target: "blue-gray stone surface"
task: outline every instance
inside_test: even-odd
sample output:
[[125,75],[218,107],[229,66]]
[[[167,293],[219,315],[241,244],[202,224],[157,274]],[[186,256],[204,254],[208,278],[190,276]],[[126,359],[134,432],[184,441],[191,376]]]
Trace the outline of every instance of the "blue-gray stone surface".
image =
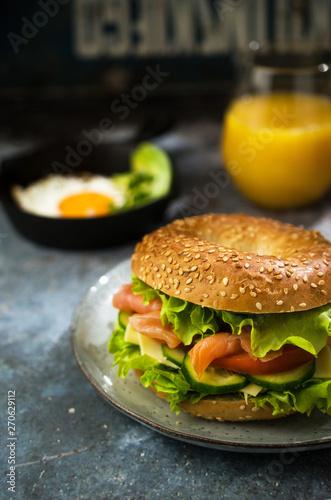
[[[80,371],[72,353],[69,331],[73,312],[80,299],[95,280],[131,254],[134,244],[102,250],[84,251],[67,251],[41,247],[19,236],[1,210],[0,215],[0,322],[1,427],[2,467],[0,499],[79,499],[94,500],[203,499],[303,499],[326,500],[331,498],[331,449],[296,452],[279,452],[274,454],[229,452],[205,448],[171,439],[152,430],[121,413],[102,399]],[[172,149],[182,148],[178,171],[181,186],[179,196],[172,205],[169,216],[180,215],[194,205],[195,186],[203,193],[203,187],[209,180],[209,170],[220,168],[217,147],[218,127],[217,123],[207,123],[199,130],[183,126],[173,135],[165,136],[160,143]],[[331,205],[328,197],[316,206],[278,214],[261,210],[243,199],[230,183],[218,197],[201,201],[200,211],[241,211],[255,215],[268,215],[320,230],[331,239]],[[7,390],[16,390],[16,492],[11,494],[7,489]]]

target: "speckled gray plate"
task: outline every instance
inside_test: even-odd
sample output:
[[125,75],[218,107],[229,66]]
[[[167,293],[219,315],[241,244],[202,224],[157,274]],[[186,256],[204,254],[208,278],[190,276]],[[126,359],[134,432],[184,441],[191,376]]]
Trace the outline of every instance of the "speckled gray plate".
[[178,415],[171,412],[168,403],[158,398],[150,391],[142,387],[137,378],[132,373],[125,379],[118,378],[116,374],[117,368],[112,366],[112,357],[107,350],[107,344],[118,311],[111,307],[112,296],[122,284],[130,281],[131,274],[129,261],[125,261],[98,280],[88,291],[76,309],[72,326],[72,341],[74,353],[79,366],[90,382],[105,399],[115,407],[136,420],[159,432],[173,438],[200,445],[225,450],[248,452],[278,452],[282,450],[304,450],[331,447],[331,418],[317,411],[309,417],[297,415],[284,419],[262,422],[242,422],[238,423],[210,421],[199,418],[194,418],[182,412]]

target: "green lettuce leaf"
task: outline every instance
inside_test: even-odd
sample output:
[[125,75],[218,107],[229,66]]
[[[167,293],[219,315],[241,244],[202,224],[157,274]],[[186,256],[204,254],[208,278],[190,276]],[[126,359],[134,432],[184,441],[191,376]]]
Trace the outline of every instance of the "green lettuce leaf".
[[240,334],[244,326],[248,325],[252,327],[251,334],[252,353],[257,357],[264,357],[268,351],[280,349],[284,344],[291,344],[299,347],[309,352],[315,356],[326,344],[328,335],[331,335],[331,304],[328,305],[302,312],[267,314],[249,314],[245,315],[223,311],[220,313],[223,321],[231,325],[232,330],[234,334]]
[[[251,326],[252,348],[254,355],[262,358],[269,350],[278,350],[285,344],[292,344],[302,348],[316,356],[326,343],[328,335],[331,335],[331,304],[307,311],[291,313],[263,314],[241,314],[217,310],[199,306],[178,298],[172,297],[152,288],[133,275],[134,293],[143,295],[144,304],[157,297],[162,299],[161,319],[164,325],[172,324],[176,333],[187,346],[195,337],[199,338],[221,331],[225,324],[230,325],[233,334],[239,335],[246,325]],[[124,341],[125,329],[117,322],[109,343],[109,351],[114,354],[114,365],[118,364],[118,376],[125,378],[130,369],[140,369],[144,371],[141,381],[145,387],[152,385],[156,390],[164,392],[172,410],[179,414],[179,403],[187,398],[194,404],[205,396],[192,390],[179,369],[172,369],[147,355],[141,355],[139,346]],[[283,413],[287,414],[292,410],[309,415],[314,407],[331,416],[331,379],[311,379],[304,382],[298,389],[281,392],[269,390],[249,398],[257,407],[268,403],[272,405],[274,414]],[[241,393],[236,393],[242,397]]]
[[114,361],[113,365],[118,365],[117,375],[122,378],[126,377],[130,369],[137,369],[145,371],[140,380],[144,387],[152,386],[158,391],[166,392],[166,398],[170,405],[172,411],[179,413],[178,403],[194,395],[199,399],[199,395],[193,392],[190,386],[186,381],[180,370],[171,368],[165,365],[161,364],[155,359],[147,355],[141,355],[140,347],[124,340],[125,333],[125,329],[118,324],[114,330],[109,342],[108,351],[114,354]]
[[316,356],[326,343],[328,335],[331,335],[331,304],[301,312],[269,314],[243,314],[217,310],[197,305],[175,297],[170,297],[158,290],[154,289],[133,275],[134,293],[143,295],[146,304],[153,298],[160,297],[162,301],[161,318],[164,326],[172,323],[175,332],[185,345],[189,345],[195,337],[199,338],[221,331],[224,323],[230,325],[233,334],[239,335],[245,325],[252,326],[251,337],[253,354],[257,357],[263,357],[271,350],[277,350],[286,344],[296,345]]
[[298,389],[281,392],[275,391],[270,391],[249,399],[254,402],[256,406],[262,406],[268,402],[274,409],[273,414],[276,415],[282,413],[288,414],[292,410],[310,415],[311,412],[315,407],[327,415],[331,415],[331,379],[313,379],[313,378],[304,382]]
[[154,298],[158,297],[162,299],[161,319],[164,326],[169,324],[173,325],[175,332],[185,345],[191,344],[194,337],[202,338],[206,334],[213,334],[220,330],[220,326],[222,321],[218,316],[216,311],[210,308],[200,306],[175,297],[169,296],[161,292],[150,287],[138,278],[133,275],[132,280],[134,285],[133,290],[134,294],[143,294],[143,302],[146,304]]

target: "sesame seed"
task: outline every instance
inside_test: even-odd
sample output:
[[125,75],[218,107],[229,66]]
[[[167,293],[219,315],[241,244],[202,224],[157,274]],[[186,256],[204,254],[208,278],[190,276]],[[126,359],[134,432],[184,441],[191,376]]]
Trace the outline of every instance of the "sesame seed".
[[180,295],[181,291],[180,290],[176,290],[175,295]]
[[322,272],[318,272],[318,276],[321,277],[325,274]]
[[173,258],[171,257],[169,257],[168,260],[169,263],[171,264],[173,260]]
[[247,419],[249,419],[253,418],[252,415],[245,415],[246,420]]
[[210,296],[206,293],[205,293],[201,295],[203,296],[201,297],[207,298]]
[[302,302],[304,303],[300,303],[299,306],[302,307],[306,307],[306,303]]
[[257,295],[255,292],[251,291],[250,294],[252,297],[256,297]]
[[262,304],[259,302],[257,302],[256,305],[257,309],[262,310]]
[[288,288],[284,288],[283,292],[284,290],[284,294],[288,294]]
[[311,287],[313,288],[317,288],[317,285],[315,283],[311,283]]
[[293,284],[293,288],[295,291],[298,290],[298,286],[295,282],[295,284]]
[[238,408],[240,408],[240,410],[245,410],[246,406],[247,405],[242,405]]
[[223,297],[227,296],[226,295],[226,292],[224,291],[223,291],[219,294]]
[[228,261],[228,257],[223,257],[223,261],[226,262]]
[[245,288],[241,287],[239,289],[240,293],[244,294],[245,292]]
[[268,269],[269,274],[271,272],[273,272],[273,268],[274,270],[273,266],[270,266]]
[[191,271],[196,271],[197,270],[197,266],[195,265],[191,267]]
[[279,274],[275,276],[276,277],[274,278],[279,280],[283,278],[284,277],[280,274]]
[[303,277],[303,280],[306,284],[308,281],[308,279],[306,275]]
[[249,263],[245,263],[244,267],[247,269],[248,267],[249,269]]
[[329,265],[327,260],[325,259],[323,260],[324,264],[328,266]]
[[194,279],[191,278],[187,279],[186,284],[190,284],[193,280]]
[[324,295],[326,295],[326,291],[325,290],[321,290],[320,293]]
[[325,281],[324,280],[320,280],[318,283],[319,286],[323,286],[325,283]]
[[222,280],[224,285],[227,286],[228,282],[228,278],[224,277],[226,278],[222,278],[224,279]]
[[280,306],[281,305],[283,305],[283,301],[282,300],[278,300],[277,299],[276,304]]
[[187,287],[183,290],[187,293],[188,293],[192,290],[191,289]]
[[238,296],[238,294],[231,294],[230,299],[236,299]]
[[264,266],[261,266],[259,270],[262,274],[263,273],[265,269]]

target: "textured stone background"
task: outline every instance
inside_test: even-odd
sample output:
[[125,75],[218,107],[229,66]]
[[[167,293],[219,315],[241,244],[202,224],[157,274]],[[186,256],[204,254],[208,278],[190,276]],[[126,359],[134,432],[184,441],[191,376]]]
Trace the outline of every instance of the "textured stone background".
[[[0,360],[2,429],[6,431],[6,397],[8,389],[16,389],[17,459],[17,490],[12,499],[131,499],[210,499],[231,498],[313,499],[327,500],[331,495],[331,455],[329,449],[296,453],[250,454],[213,450],[173,440],[149,429],[117,411],[100,397],[79,370],[71,350],[69,328],[74,309],[85,292],[96,279],[131,254],[134,243],[122,247],[84,252],[72,252],[40,247],[20,237],[0,210]],[[276,213],[264,211],[244,200],[230,182],[216,198],[196,200],[210,179],[210,170],[218,171],[220,164],[218,152],[219,123],[213,120],[204,120],[196,128],[185,122],[160,139],[160,144],[176,153],[180,192],[165,216],[166,220],[190,210],[236,212],[242,211],[249,214],[273,216],[282,220],[320,229],[326,237],[331,238],[331,205],[329,196],[315,206],[296,211]],[[0,143],[2,157],[26,147],[26,143],[20,137],[14,142],[7,139]],[[10,499],[5,482],[6,464],[2,459],[0,498]],[[6,432],[2,433],[5,437],[1,439],[2,455],[6,442]]]

